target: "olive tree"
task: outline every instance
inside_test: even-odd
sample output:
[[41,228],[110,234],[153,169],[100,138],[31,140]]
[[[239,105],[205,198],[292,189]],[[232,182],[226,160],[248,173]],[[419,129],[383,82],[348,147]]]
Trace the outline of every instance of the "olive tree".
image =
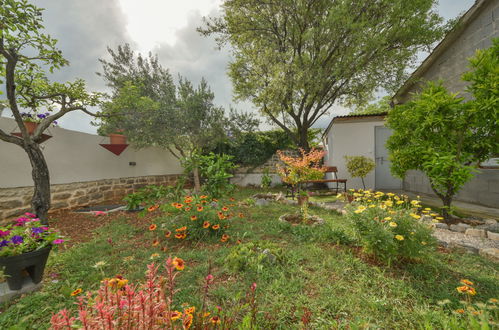
[[[48,167],[40,146],[44,131],[57,120],[69,112],[80,110],[93,115],[87,108],[98,104],[100,94],[87,92],[84,81],[80,80],[65,83],[51,82],[47,75],[47,71],[51,72],[68,64],[56,46],[56,40],[43,33],[42,9],[30,4],[25,0],[3,0],[0,9],[0,84],[6,89],[7,105],[10,110],[21,133],[21,137],[14,136],[0,129],[0,140],[7,143],[11,143],[20,147],[25,151],[30,161],[34,186],[34,192],[32,200],[33,211],[45,224],[47,220],[47,213],[50,207],[50,179]],[[34,115],[47,112],[50,114],[41,116],[37,128],[30,134],[23,123],[23,110],[29,111]]]

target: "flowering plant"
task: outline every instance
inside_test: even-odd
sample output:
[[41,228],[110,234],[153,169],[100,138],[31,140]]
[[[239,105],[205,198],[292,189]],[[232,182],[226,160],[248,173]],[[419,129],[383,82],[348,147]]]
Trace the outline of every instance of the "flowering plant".
[[[38,123],[42,121],[43,119],[47,118],[50,114],[49,112],[43,113],[35,113],[23,112],[22,111],[21,116],[24,122],[31,122]],[[51,124],[56,125],[57,125],[57,121],[55,121]]]
[[[210,238],[216,238],[222,242],[226,242],[231,238],[226,231],[230,228],[231,218],[236,216],[243,217],[245,216],[241,213],[234,214],[232,208],[234,204],[219,206],[219,202],[215,199],[211,200],[205,195],[199,196],[186,196],[182,203],[176,202],[161,206],[161,210],[167,213],[167,217],[158,219],[157,223],[162,222],[159,230],[157,224],[151,224],[148,230],[161,232],[161,236],[167,239],[180,240],[188,239],[199,240]],[[159,245],[159,236],[153,241],[153,245]],[[148,208],[153,212],[154,208]]]
[[[354,202],[346,207],[348,218],[352,221],[358,237],[365,250],[381,259],[389,262],[394,259],[415,259],[424,257],[435,245],[435,240],[431,234],[431,226],[418,221],[421,217],[419,213],[420,208],[419,201],[410,199],[406,196],[398,196],[392,193],[375,192],[360,190],[354,193]],[[425,208],[422,213],[430,213]],[[438,216],[432,212],[431,216]]]
[[[176,277],[185,267],[184,259],[176,258],[168,258],[164,266],[165,275],[159,274],[159,267],[154,264],[148,265],[145,284],[138,286],[131,285],[121,276],[104,280],[96,293],[88,293],[79,297],[77,317],[72,316],[68,310],[64,309],[53,315],[51,319],[51,328],[57,330],[78,328],[93,329],[186,329],[194,328],[199,329],[228,329],[235,328],[236,321],[242,318],[246,312],[249,328],[255,328],[257,308],[256,301],[256,283],[252,284],[244,300],[240,300],[232,309],[225,311],[219,306],[212,308],[208,305],[208,298],[209,290],[215,281],[214,275],[208,274],[204,279],[202,289],[202,302],[198,307],[187,304],[179,304],[174,297],[179,290],[176,285]],[[83,290],[78,288],[72,295],[80,295]]]
[[302,149],[300,149],[301,156],[295,157],[285,155],[282,151],[278,150],[277,153],[285,166],[277,165],[277,170],[283,182],[294,186],[304,181],[311,180],[318,180],[323,178],[326,168],[320,165],[320,162],[325,155],[325,151],[313,149],[308,152]]
[[14,223],[0,228],[0,256],[3,257],[11,256],[33,251],[55,244],[55,245],[63,243],[64,241],[59,234],[52,229],[41,224],[39,220],[34,214],[26,213],[24,217],[19,217]]

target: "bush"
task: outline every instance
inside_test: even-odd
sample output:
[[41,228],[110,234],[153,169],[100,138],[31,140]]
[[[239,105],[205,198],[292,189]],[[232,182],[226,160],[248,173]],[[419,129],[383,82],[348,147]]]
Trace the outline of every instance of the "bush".
[[[177,240],[191,240],[198,241],[212,239],[216,239],[222,242],[227,242],[230,238],[228,231],[230,227],[230,219],[235,216],[244,217],[242,213],[235,214],[226,206],[219,206],[216,200],[211,200],[205,195],[200,196],[186,196],[182,203],[176,202],[169,204],[165,204],[159,207],[162,211],[166,212],[166,216],[162,218],[158,218],[155,223],[151,224],[149,230],[159,233],[158,234],[152,245],[159,245],[160,239]],[[154,212],[154,209],[149,210]]]
[[229,269],[235,272],[246,272],[244,271],[260,272],[265,267],[275,266],[275,264],[279,264],[283,262],[283,250],[273,243],[265,241],[258,241],[256,242],[252,242],[240,244],[233,247],[226,260],[226,263]]
[[424,258],[431,249],[437,244],[431,234],[432,230],[428,224],[424,224],[418,221],[420,217],[418,213],[419,201],[410,201],[406,196],[400,197],[391,193],[385,194],[381,192],[361,191],[354,194],[355,202],[347,206],[347,217],[352,223],[361,244],[368,253],[372,253],[379,259],[390,262],[397,259],[407,261]]
[[137,191],[124,197],[123,199],[127,204],[127,210],[134,210],[139,208],[142,206],[146,207],[160,203],[165,200],[174,199],[178,199],[182,197],[184,193],[185,177],[180,177],[177,181],[176,185],[170,186],[149,185],[140,189]]
[[364,179],[375,167],[375,162],[371,159],[364,156],[345,156],[346,162],[346,166],[349,173],[352,177],[360,177],[362,181],[363,187],[366,190]]

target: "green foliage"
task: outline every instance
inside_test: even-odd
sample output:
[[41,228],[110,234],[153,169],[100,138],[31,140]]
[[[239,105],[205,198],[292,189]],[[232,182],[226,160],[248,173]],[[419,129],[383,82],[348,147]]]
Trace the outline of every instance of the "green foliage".
[[144,207],[155,205],[165,200],[179,200],[184,194],[185,177],[180,177],[175,185],[169,186],[149,185],[138,190],[133,193],[126,196],[122,199],[127,203],[127,210],[135,210],[142,206],[146,206]]
[[388,139],[387,146],[391,153],[392,166],[391,171],[402,179],[408,170],[421,170],[428,176],[432,189],[442,200],[445,208],[444,215],[447,219],[452,198],[468,180],[472,178],[478,163],[499,152],[499,132],[497,128],[499,121],[499,90],[497,86],[498,76],[497,62],[499,64],[499,42],[497,39],[491,49],[478,52],[470,61],[473,70],[463,76],[470,83],[469,90],[475,99],[467,102],[456,94],[449,93],[441,83],[428,83],[421,93],[412,98],[408,103],[394,108],[388,116],[388,126],[393,129],[393,135]]
[[232,156],[223,154],[222,155],[211,153],[207,155],[201,155],[197,154],[192,157],[183,159],[182,163],[184,168],[188,172],[192,172],[196,167],[199,171],[200,175],[203,180],[202,191],[214,198],[219,198],[232,192],[234,188],[234,185],[230,183],[229,179],[234,176],[231,172],[236,168],[232,161]]
[[420,260],[427,257],[434,248],[437,243],[431,234],[432,230],[429,226],[416,220],[419,216],[415,214],[414,204],[410,203],[406,198],[389,198],[381,201],[382,193],[373,194],[369,191],[355,193],[356,202],[347,206],[347,217],[352,223],[361,244],[366,251],[374,255],[381,260],[389,262],[396,260]]
[[204,27],[197,29],[204,35],[216,35],[219,44],[229,43],[234,50],[233,60],[229,65],[229,74],[234,86],[234,93],[238,99],[249,100],[271,121],[290,134],[297,145],[308,151],[307,130],[338,101],[351,100],[361,102],[368,98],[376,88],[384,87],[390,90],[396,89],[404,79],[404,70],[421,48],[430,46],[444,34],[446,28],[442,26],[442,18],[433,10],[436,0],[419,0],[410,2],[399,0],[368,1],[361,4],[355,0],[342,1],[326,0],[286,0],[282,1],[230,0],[223,3],[222,17],[207,20]]
[[390,102],[391,104],[391,97],[389,96],[385,96],[375,103],[361,105],[355,108],[350,114],[357,115],[365,115],[380,114],[384,114],[388,113],[391,109]]
[[376,167],[375,162],[371,159],[367,157],[363,156],[343,156],[346,160],[346,166],[349,173],[352,177],[361,177],[364,188],[365,190],[364,178]]
[[271,186],[272,182],[272,178],[271,176],[268,168],[265,168],[261,178],[261,188],[267,189]]
[[234,272],[253,272],[257,273],[261,272],[264,268],[276,266],[283,263],[284,259],[283,251],[279,246],[274,243],[266,241],[257,241],[253,242],[245,243],[234,246],[231,250],[226,261],[227,267]]

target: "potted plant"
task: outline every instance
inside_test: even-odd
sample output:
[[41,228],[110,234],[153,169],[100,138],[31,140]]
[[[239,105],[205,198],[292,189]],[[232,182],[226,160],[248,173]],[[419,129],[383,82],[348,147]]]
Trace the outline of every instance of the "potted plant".
[[[51,114],[49,112],[41,114],[34,113],[22,112],[21,115],[25,127],[29,135],[32,135],[40,122],[48,116]],[[56,120],[52,123],[57,126],[57,124]]]
[[53,245],[61,244],[64,240],[60,237],[58,233],[48,227],[44,226],[36,216],[30,213],[26,213],[26,216],[20,217],[12,224],[0,228],[0,267],[4,268],[4,274],[6,275],[8,285],[11,290],[17,290],[21,289],[27,272],[35,284],[40,283],[42,279],[45,266],[50,252]]
[[118,144],[122,145],[127,144],[127,139],[125,135],[123,134],[123,130],[116,130],[116,132],[114,133],[108,134],[108,135],[110,139],[110,144]]

